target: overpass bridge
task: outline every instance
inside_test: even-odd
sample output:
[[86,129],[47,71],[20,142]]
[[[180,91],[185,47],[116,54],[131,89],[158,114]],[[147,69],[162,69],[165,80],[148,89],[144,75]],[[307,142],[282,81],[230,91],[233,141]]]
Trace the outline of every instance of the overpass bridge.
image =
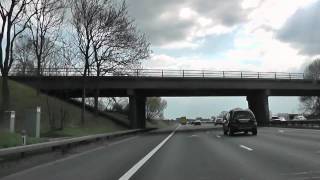
[[82,77],[81,70],[75,69],[46,69],[41,77],[35,76],[30,73],[23,74],[15,73],[11,74],[10,79],[29,85],[46,93],[62,97],[69,98],[82,97],[83,93],[87,97],[94,97],[99,91],[99,97],[129,97],[130,109],[129,119],[133,128],[145,128],[145,107],[146,97],[155,96],[247,96],[248,106],[254,113],[260,126],[269,121],[269,113],[268,96],[320,96],[320,81],[316,78],[308,78],[302,73],[264,72],[236,71],[218,71],[196,70],[170,70],[148,69],[137,69],[121,71],[107,74],[98,77],[93,75]]

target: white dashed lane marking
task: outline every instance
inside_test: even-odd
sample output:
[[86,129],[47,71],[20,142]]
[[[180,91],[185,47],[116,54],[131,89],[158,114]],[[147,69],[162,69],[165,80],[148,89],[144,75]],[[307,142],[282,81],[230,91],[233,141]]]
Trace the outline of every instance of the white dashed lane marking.
[[240,147],[249,151],[253,151],[253,149],[243,145],[240,145]]

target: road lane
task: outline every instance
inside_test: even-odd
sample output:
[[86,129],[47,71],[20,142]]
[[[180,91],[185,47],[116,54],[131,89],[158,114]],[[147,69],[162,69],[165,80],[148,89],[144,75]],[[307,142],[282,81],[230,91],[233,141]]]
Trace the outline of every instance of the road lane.
[[167,141],[173,136],[175,132],[180,126],[180,124],[174,131],[169,134],[166,138],[144,157],[138,162],[130,169],[123,175],[118,179],[121,180],[127,180],[131,178],[148,160],[155,154],[156,154],[159,149],[164,146]]
[[[233,137],[229,137],[222,135],[222,131],[212,131],[212,133],[205,133],[201,132],[186,135],[177,133],[175,137],[168,143],[166,148],[162,149],[149,163],[136,174],[133,179],[284,179],[317,178],[320,171],[320,155],[313,150],[318,148],[319,142],[307,141],[309,147],[305,148],[305,142],[299,141],[293,146],[292,142],[271,132],[275,131],[275,128],[264,128],[259,131],[259,136],[237,135]],[[241,148],[241,145],[255,150],[248,151]],[[320,131],[312,133],[316,133],[320,136]]]
[[[256,168],[262,171],[268,170],[278,178],[281,179],[308,178],[313,177],[317,177],[320,170],[320,157],[318,153],[317,155],[315,150],[319,148],[319,141],[315,141],[309,140],[304,141],[298,140],[297,142],[294,138],[289,139],[281,133],[274,133],[275,128],[263,128],[259,130],[259,134],[257,137],[253,138],[249,136],[240,135],[233,137],[224,137],[225,141],[231,144],[238,144],[245,143],[249,146],[255,149],[251,156],[247,158],[253,159],[261,164],[262,164],[266,167]],[[287,177],[287,175],[292,174],[298,173],[300,172],[308,172],[303,178],[301,174],[298,176],[293,176]],[[296,135],[303,133],[305,131],[300,131]],[[320,131],[313,133],[317,133],[320,138]],[[307,129],[306,131],[305,133],[309,133]]]
[[189,134],[182,133],[178,133],[167,143],[166,148],[161,149],[146,165],[132,179],[142,179],[140,180],[152,179],[158,180],[163,179],[204,179],[202,180],[211,179],[262,179],[269,176],[272,172],[265,171],[265,172],[258,174],[252,173],[254,169],[259,168],[259,163],[248,157],[251,156],[249,151],[241,149],[238,144],[235,145],[224,140],[216,138],[216,133],[222,132],[217,130],[210,133],[200,132],[192,134],[198,136],[193,136]]
[[134,165],[139,160],[143,157],[166,137],[168,133],[154,133],[150,135],[142,135],[127,141],[123,141],[122,143],[113,143],[90,153],[86,153],[80,156],[76,156],[73,158],[68,158],[65,160],[60,160],[55,163],[50,163],[46,164],[3,178],[5,180],[21,179],[28,180],[42,179],[51,180],[70,180],[74,179],[87,180],[87,179],[94,180],[117,179],[128,169]]
[[[130,179],[137,180],[149,180],[166,179],[170,180],[217,179],[254,179],[271,179],[275,180],[280,179],[320,179],[320,131],[311,130],[307,130],[272,128],[259,128],[258,136],[244,135],[239,134],[232,137],[224,136],[221,128],[210,125],[194,126],[187,125],[180,127],[172,137],[156,152],[136,171]],[[122,140],[97,149],[87,153],[79,154],[73,158],[68,158],[64,160],[35,168],[11,176],[3,179],[50,179],[88,179],[92,180],[113,179],[118,179],[164,140],[175,128],[156,131],[132,138]],[[284,131],[279,133],[279,129]]]

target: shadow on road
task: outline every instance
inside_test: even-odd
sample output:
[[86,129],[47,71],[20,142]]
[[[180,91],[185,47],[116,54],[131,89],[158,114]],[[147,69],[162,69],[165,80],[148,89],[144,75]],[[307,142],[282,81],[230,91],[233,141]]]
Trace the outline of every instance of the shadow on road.
[[[180,126],[176,131],[175,133],[177,134],[180,133],[192,133],[197,132],[214,131],[222,131],[221,127],[219,126],[193,126],[183,125],[185,126]],[[159,129],[157,130],[151,131],[148,133],[146,134],[150,135],[167,134],[168,134],[172,133],[173,129]]]
[[234,138],[247,137],[254,136],[252,134],[248,133],[249,134],[242,133],[239,133],[235,134],[231,136],[225,136],[227,137]]

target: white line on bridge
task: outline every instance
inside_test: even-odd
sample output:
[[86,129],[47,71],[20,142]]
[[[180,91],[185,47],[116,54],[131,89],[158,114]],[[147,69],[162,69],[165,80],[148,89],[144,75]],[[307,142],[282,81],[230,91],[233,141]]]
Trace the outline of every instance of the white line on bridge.
[[180,125],[168,136],[159,144],[151,151],[137,163],[123,175],[118,179],[120,180],[128,180],[144,165],[159,149],[173,136],[175,132],[180,126]]
[[253,149],[243,145],[240,145],[240,147],[249,151],[253,151]]

